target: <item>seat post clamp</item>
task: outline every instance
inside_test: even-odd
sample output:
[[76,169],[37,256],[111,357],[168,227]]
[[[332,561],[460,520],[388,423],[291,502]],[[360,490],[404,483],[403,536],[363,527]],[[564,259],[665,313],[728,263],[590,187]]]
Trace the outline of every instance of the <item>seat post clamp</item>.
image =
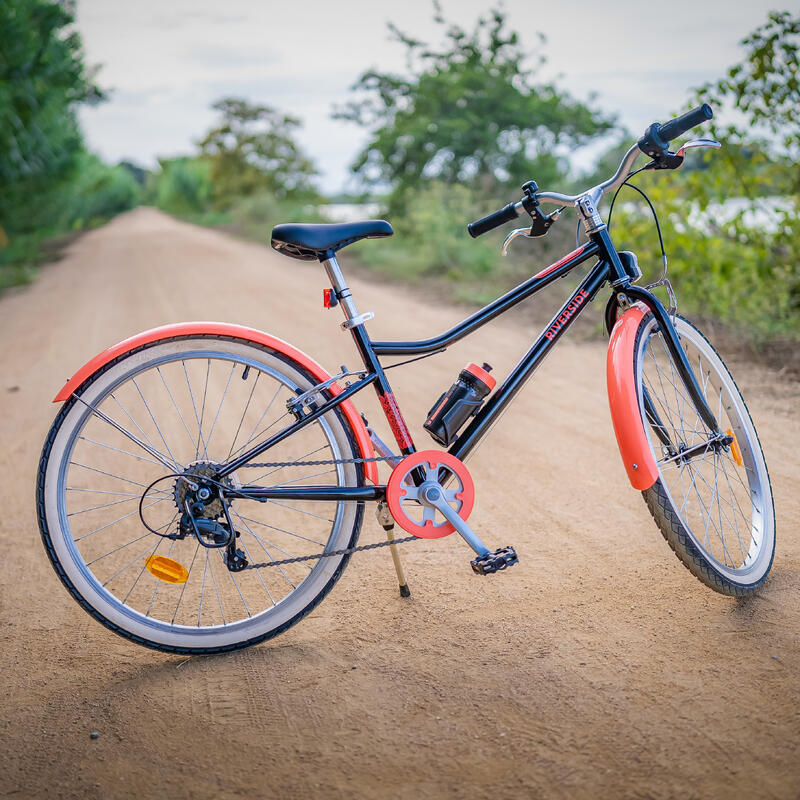
[[341,325],[343,330],[347,330],[364,323],[374,318],[374,312],[369,311],[358,315],[358,316],[346,319]]

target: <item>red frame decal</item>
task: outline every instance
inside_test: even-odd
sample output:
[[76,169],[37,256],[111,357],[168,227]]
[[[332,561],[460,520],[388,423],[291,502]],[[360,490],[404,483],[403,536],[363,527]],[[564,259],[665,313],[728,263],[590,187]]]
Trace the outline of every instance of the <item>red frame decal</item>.
[[545,277],[575,258],[582,254],[586,248],[586,245],[583,245],[562,258],[562,259],[547,267],[532,277],[537,279]]
[[403,417],[401,413],[393,393],[380,394],[380,402],[397,443],[401,449],[410,449],[414,447],[413,441]]

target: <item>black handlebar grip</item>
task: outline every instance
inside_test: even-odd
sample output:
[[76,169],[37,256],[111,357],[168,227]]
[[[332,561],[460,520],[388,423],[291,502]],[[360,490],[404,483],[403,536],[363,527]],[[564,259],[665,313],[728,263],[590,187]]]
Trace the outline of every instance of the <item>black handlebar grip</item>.
[[708,104],[704,104],[660,126],[658,130],[658,134],[663,141],[667,143],[683,134],[692,128],[703,123],[713,117],[713,112],[711,108]]
[[467,228],[470,235],[474,238],[517,218],[518,215],[513,201],[503,208],[483,218],[468,224]]

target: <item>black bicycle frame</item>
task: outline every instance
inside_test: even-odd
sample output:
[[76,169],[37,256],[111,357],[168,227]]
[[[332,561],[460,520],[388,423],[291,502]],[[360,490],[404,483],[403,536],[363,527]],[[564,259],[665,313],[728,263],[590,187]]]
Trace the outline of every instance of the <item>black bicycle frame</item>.
[[[378,357],[426,355],[441,351],[570,272],[584,262],[596,257],[598,261],[542,332],[531,347],[447,451],[462,460],[471,453],[555,345],[606,282],[610,282],[614,292],[610,304],[619,302],[623,293],[631,300],[643,302],[654,315],[691,397],[701,417],[713,435],[719,435],[718,425],[701,392],[668,314],[658,299],[647,290],[631,285],[631,279],[605,228],[591,235],[588,242],[438,336],[418,341],[371,341],[363,324],[354,325],[351,332],[365,367],[362,377],[320,405],[315,404],[295,423],[226,464],[218,473],[219,478],[229,475],[268,449],[332,410],[368,385],[374,385],[399,448],[404,455],[414,452],[415,448]],[[285,499],[330,500],[379,500],[385,496],[385,486],[354,487],[334,486],[273,487],[242,488],[238,493],[254,500]]]

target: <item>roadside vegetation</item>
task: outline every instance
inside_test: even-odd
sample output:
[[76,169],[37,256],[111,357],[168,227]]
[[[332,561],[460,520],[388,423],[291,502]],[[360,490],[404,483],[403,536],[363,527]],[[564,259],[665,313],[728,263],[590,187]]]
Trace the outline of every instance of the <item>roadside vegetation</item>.
[[[231,96],[217,101],[215,125],[198,139],[194,152],[164,160],[149,173],[130,165],[108,166],[86,151],[75,118],[76,105],[105,99],[84,59],[68,1],[19,0],[0,6],[0,184],[0,288],[29,278],[45,237],[92,227],[137,204],[153,205],[188,220],[267,242],[272,225],[282,221],[326,221],[325,207],[332,199],[375,203],[396,229],[393,239],[359,244],[348,250],[367,269],[386,279],[433,286],[457,302],[486,302],[575,245],[575,216],[565,213],[546,238],[518,245],[506,259],[498,251],[505,229],[472,241],[465,224],[519,197],[521,183],[534,178],[541,187],[576,191],[613,173],[625,148],[641,134],[621,130],[615,119],[593,101],[582,102],[540,77],[546,43],[541,36],[532,50],[509,26],[503,10],[492,10],[469,30],[444,19],[437,4],[433,12],[441,32],[440,42],[426,43],[389,25],[390,40],[407,55],[402,75],[368,69],[355,81],[349,102],[332,109],[333,116],[361,128],[365,143],[351,167],[359,194],[329,199],[319,191],[317,167],[296,142],[300,120],[276,108]],[[800,339],[800,16],[775,11],[741,43],[742,60],[714,82],[690,90],[686,107],[709,101],[716,119],[698,135],[720,139],[722,151],[692,151],[681,171],[638,174],[630,181],[645,191],[657,209],[669,260],[669,274],[683,310],[723,323],[757,346]],[[661,254],[651,214],[639,195],[624,187],[613,212],[613,231],[618,247],[636,251],[648,282],[661,275]],[[591,175],[577,173],[569,157],[574,149],[588,144],[605,149]],[[664,109],[664,119],[686,109]]]
[[[542,188],[581,189],[612,175],[626,149],[640,135],[621,131],[591,175],[574,174],[565,156],[567,149],[605,136],[614,123],[597,109],[576,102],[552,85],[539,83],[523,63],[543,63],[542,55],[527,53],[498,10],[468,32],[437,15],[445,40],[437,49],[389,27],[394,40],[406,49],[408,70],[405,76],[366,71],[353,88],[355,100],[336,114],[365,128],[370,138],[351,168],[364,181],[392,187],[385,204],[399,235],[379,247],[361,247],[360,256],[370,266],[398,280],[451,280],[456,299],[484,302],[530,274],[531,262],[544,264],[575,242],[574,216],[565,214],[544,240],[519,245],[507,260],[498,255],[498,245],[506,231],[470,240],[464,224],[519,197],[522,182],[534,178]],[[798,72],[800,19],[785,12],[770,14],[768,20],[742,42],[744,58],[716,82],[696,88],[686,108],[708,101],[716,111],[714,123],[695,136],[713,136],[723,143],[722,151],[693,150],[681,171],[643,173],[631,180],[649,195],[658,212],[669,260],[669,275],[684,310],[722,321],[755,342],[800,338],[800,79]],[[661,274],[661,251],[650,211],[637,193],[623,188],[612,222],[617,246],[637,252],[646,280],[656,280]],[[520,120],[535,120],[538,124],[523,128]],[[664,109],[676,115],[686,109]]]
[[53,257],[52,248],[43,250],[44,243],[56,237],[94,227],[139,202],[140,188],[136,171],[122,166],[109,166],[87,151],[75,117],[78,104],[103,102],[105,96],[94,80],[94,71],[86,66],[80,37],[74,28],[74,3],[37,0],[14,0],[0,3],[0,191],[0,290],[30,280],[39,260]]

